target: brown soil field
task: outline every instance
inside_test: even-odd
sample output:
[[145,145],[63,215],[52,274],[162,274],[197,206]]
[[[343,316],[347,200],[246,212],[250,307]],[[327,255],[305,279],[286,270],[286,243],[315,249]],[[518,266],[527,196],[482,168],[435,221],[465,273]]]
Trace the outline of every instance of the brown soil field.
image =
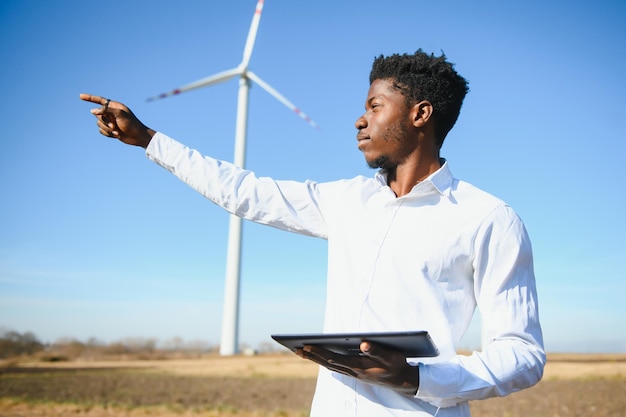
[[[191,416],[198,417],[236,416],[241,417],[307,417],[315,385],[316,365],[289,354],[223,357],[209,356],[200,359],[158,360],[77,361],[53,363],[29,362],[0,364],[0,416],[9,417],[43,416],[128,417],[150,416],[157,417]],[[626,417],[626,355],[550,355],[543,380],[533,388],[501,398],[471,402],[472,415],[476,417],[557,417],[583,416],[604,417]]]

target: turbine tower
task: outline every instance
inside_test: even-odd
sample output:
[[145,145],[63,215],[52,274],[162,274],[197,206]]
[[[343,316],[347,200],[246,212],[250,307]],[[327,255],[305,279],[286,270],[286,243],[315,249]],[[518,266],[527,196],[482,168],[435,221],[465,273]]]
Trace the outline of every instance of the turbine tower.
[[[277,91],[248,69],[257,33],[264,0],[258,0],[255,11],[245,44],[242,61],[237,67],[215,74],[173,90],[148,99],[150,101],[164,98],[195,89],[208,86],[226,81],[239,75],[239,84],[236,123],[234,161],[234,165],[245,168],[245,157],[250,81],[254,82],[317,129],[315,122]],[[220,348],[220,355],[235,355],[238,351],[238,339],[241,249],[242,219],[234,215],[230,215],[224,302]]]

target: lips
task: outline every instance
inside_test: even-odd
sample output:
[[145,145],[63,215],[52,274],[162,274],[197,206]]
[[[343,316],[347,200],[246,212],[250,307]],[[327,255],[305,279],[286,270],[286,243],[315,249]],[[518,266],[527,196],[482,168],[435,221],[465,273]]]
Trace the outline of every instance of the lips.
[[357,135],[357,147],[359,150],[364,151],[364,148],[370,139],[370,137],[365,135]]

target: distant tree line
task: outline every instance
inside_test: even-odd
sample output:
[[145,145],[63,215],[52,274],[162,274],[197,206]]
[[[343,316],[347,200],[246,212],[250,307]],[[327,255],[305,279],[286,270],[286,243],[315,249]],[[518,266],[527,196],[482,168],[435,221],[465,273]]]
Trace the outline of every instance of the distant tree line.
[[[219,346],[210,344],[204,341],[185,341],[178,336],[159,343],[156,339],[147,338],[128,338],[110,343],[106,343],[95,338],[91,338],[85,342],[69,338],[57,340],[53,343],[43,343],[31,332],[20,333],[15,331],[0,329],[0,359],[6,359],[22,357],[31,357],[44,361],[63,361],[81,358],[94,359],[104,357],[108,358],[165,359],[175,357],[196,357],[201,355],[219,352]],[[276,345],[265,342],[259,345],[258,349],[251,349],[245,344],[241,346],[241,352],[267,353],[275,351]]]
[[29,332],[21,334],[15,331],[3,331],[0,335],[0,359],[2,359],[26,355],[32,355],[38,352],[43,351],[45,347],[43,343],[41,343],[33,333]]

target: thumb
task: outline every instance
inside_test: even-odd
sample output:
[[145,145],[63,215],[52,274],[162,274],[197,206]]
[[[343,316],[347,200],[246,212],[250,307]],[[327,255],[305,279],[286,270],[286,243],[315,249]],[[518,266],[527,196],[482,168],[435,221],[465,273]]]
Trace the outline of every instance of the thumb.
[[384,354],[384,353],[380,347],[380,346],[371,343],[367,341],[362,341],[359,347],[360,347],[361,352],[368,356],[376,358],[379,358],[379,356]]
[[363,354],[382,363],[392,364],[393,363],[405,363],[406,359],[405,355],[399,351],[395,349],[377,343],[373,343],[366,341],[362,341],[360,345],[360,349]]

